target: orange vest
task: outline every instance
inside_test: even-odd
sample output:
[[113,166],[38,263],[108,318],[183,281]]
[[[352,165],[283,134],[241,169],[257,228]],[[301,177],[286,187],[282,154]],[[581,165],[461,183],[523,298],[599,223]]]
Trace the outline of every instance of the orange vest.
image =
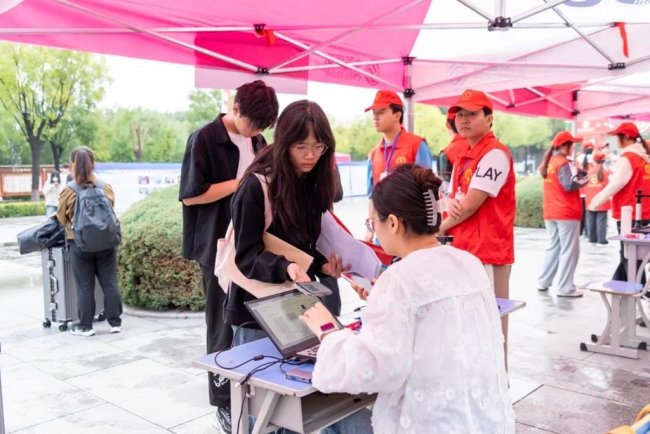
[[456,134],[451,141],[443,150],[449,162],[453,165],[458,157],[468,152],[470,147],[469,142],[464,138],[458,134]]
[[[580,192],[584,190],[586,205],[587,208],[596,194],[597,194],[604,189],[608,182],[610,171],[607,169],[603,168],[603,176],[601,181],[598,181],[597,175],[600,168],[596,165],[588,171],[589,182]],[[609,211],[611,208],[611,201],[608,200],[595,210],[597,211]]]
[[509,265],[514,263],[514,223],[516,202],[515,197],[515,177],[512,157],[509,149],[498,141],[491,131],[466,154],[459,157],[454,164],[454,174],[452,178],[451,196],[454,197],[459,189],[462,193],[467,194],[471,181],[483,156],[494,149],[502,150],[510,156],[510,169],[505,183],[495,198],[489,196],[473,215],[458,225],[450,229],[447,233],[454,236],[453,246],[473,254],[485,264],[496,265]]
[[[400,134],[395,145],[395,149],[391,160],[390,155],[391,155],[392,143],[385,143],[385,140],[382,138],[381,142],[371,150],[368,157],[372,165],[373,185],[375,185],[381,180],[381,174],[387,170],[390,172],[398,165],[409,163],[415,163],[420,146],[424,139],[422,137],[409,133],[402,127]],[[390,164],[387,169],[384,153],[388,156]]]
[[[635,218],[636,200],[636,190],[641,189],[643,194],[650,194],[650,163],[646,163],[642,157],[634,153],[623,153],[619,158],[628,158],[632,168],[632,176],[628,183],[618,192],[612,196],[612,215],[614,219],[620,220],[621,216],[621,207],[626,206],[632,206],[633,210],[633,219]],[[650,203],[649,199],[642,199],[642,219],[646,220],[650,219]]]
[[569,192],[565,191],[558,178],[559,169],[566,164],[571,164],[566,156],[560,154],[551,156],[547,170],[547,177],[543,179],[543,216],[544,220],[582,220],[582,209],[579,191]]

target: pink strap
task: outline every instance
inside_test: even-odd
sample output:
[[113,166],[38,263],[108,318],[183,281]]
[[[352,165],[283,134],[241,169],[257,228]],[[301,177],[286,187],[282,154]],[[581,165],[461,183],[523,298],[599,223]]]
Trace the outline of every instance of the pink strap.
[[261,184],[263,190],[264,198],[264,203],[265,225],[265,231],[269,228],[272,222],[273,214],[270,200],[268,192],[268,182],[266,177],[260,174],[254,174],[259,180]]

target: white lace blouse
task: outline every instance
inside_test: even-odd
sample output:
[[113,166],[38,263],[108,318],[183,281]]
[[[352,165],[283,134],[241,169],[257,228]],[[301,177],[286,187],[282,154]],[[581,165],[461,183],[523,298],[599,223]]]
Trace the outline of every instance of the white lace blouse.
[[357,336],[347,329],[328,335],[321,344],[313,377],[313,385],[322,392],[379,393],[372,416],[374,434],[397,434],[473,433],[510,434],[515,433],[515,419],[504,366],[503,337],[498,309],[490,282],[480,261],[472,254],[447,246],[415,251],[399,262],[389,267],[377,281],[362,312],[363,329]]

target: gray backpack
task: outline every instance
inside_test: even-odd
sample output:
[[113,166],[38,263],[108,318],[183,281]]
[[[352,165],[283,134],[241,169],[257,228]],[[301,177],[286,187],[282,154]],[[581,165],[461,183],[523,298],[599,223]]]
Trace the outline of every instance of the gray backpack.
[[70,182],[67,186],[74,190],[77,194],[74,216],[74,220],[71,227],[75,243],[82,251],[91,252],[96,252],[113,248],[121,243],[121,230],[119,221],[104,190],[106,184],[99,180],[91,187],[79,185],[75,182]]

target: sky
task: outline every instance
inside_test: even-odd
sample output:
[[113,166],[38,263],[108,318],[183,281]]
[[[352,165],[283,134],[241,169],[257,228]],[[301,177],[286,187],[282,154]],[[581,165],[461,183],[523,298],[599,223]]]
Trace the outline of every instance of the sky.
[[[105,56],[113,82],[106,89],[106,95],[102,106],[110,108],[115,107],[133,108],[138,107],[164,112],[187,110],[189,103],[187,96],[194,87],[195,75],[193,66],[173,64],[114,56]],[[324,111],[340,120],[347,120],[366,115],[363,110],[371,105],[376,91],[372,89],[362,89],[345,86],[310,82],[308,86],[308,98],[320,104]],[[305,95],[278,94],[281,109],[295,100],[304,99]],[[251,75],[251,81],[255,78]]]

